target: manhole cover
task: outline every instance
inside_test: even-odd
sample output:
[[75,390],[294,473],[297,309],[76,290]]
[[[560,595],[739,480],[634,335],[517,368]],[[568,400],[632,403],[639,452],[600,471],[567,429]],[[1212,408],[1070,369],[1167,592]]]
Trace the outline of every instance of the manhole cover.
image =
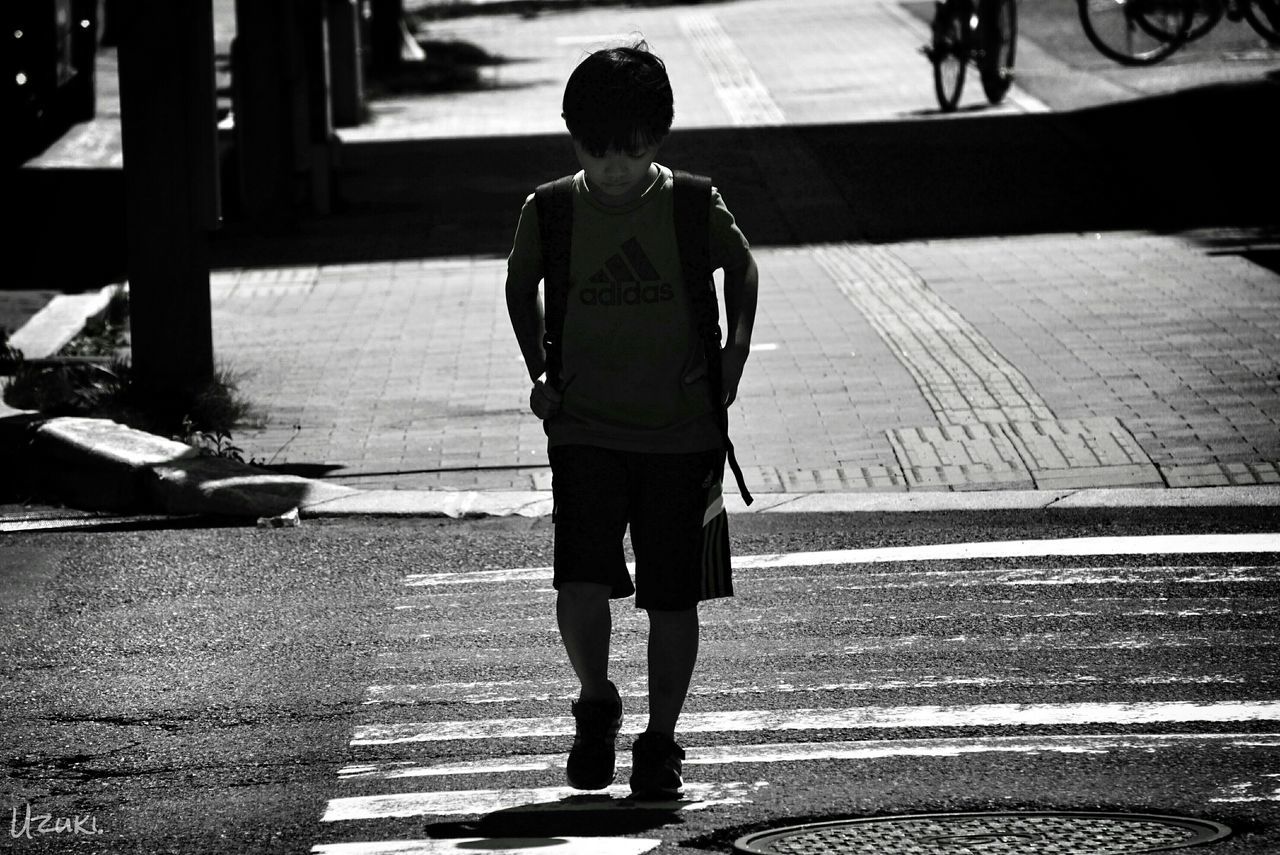
[[1220,840],[1231,833],[1228,827],[1209,821],[1153,815],[1057,812],[1001,812],[910,815],[844,820],[788,827],[744,836],[735,842],[735,851],[757,855],[980,855],[1122,855],[1163,852]]

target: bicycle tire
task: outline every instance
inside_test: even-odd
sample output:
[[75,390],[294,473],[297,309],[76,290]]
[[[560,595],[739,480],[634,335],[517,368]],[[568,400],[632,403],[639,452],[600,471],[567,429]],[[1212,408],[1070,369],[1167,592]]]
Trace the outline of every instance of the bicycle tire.
[[1000,103],[1012,85],[1017,39],[1017,15],[1016,0],[980,0],[979,25],[982,36],[982,54],[977,62],[984,94],[992,105]]
[[[1168,57],[1184,44],[1191,24],[1192,16],[1189,4],[1183,0],[1076,0],[1079,17],[1087,38],[1101,54],[1123,65],[1137,66],[1152,65]],[[1174,33],[1174,38],[1165,38],[1162,34]]]
[[932,64],[935,94],[942,112],[952,112],[957,109],[962,92],[969,60],[970,28],[969,14],[960,8],[960,3],[950,0],[936,3],[932,31],[932,42],[929,55]]
[[1245,17],[1251,27],[1271,45],[1280,45],[1280,0],[1243,0],[1243,9]]

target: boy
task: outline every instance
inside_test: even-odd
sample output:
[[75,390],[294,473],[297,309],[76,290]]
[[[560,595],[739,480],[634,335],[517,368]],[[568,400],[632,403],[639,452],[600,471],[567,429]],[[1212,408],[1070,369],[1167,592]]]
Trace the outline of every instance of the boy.
[[[716,518],[707,501],[718,496],[726,447],[709,387],[702,340],[696,333],[685,288],[706,283],[684,283],[673,218],[673,172],[653,162],[673,120],[673,95],[663,62],[641,44],[591,53],[572,73],[564,91],[563,114],[581,169],[572,179],[572,220],[563,339],[549,377],[538,285],[547,270],[536,193],[525,202],[509,259],[506,292],[510,318],[533,384],[529,405],[547,431],[555,507],[554,581],[558,627],[582,691],[571,708],[577,728],[566,768],[570,786],[589,790],[607,788],[614,777],[615,741],[623,717],[620,696],[607,674],[611,621],[609,600],[636,593],[636,606],[648,611],[649,726],[634,744],[630,787],[635,798],[664,799],[680,795],[683,752],[674,737],[698,653],[698,601],[731,594],[726,557],[719,587],[703,584],[704,519]],[[721,352],[723,405],[733,402],[748,353],[756,305],[757,271],[746,241],[716,191],[712,190],[709,228],[711,269],[723,268],[728,336]],[[634,585],[626,568],[622,538],[629,523],[637,565]],[[727,533],[718,532],[727,557]]]

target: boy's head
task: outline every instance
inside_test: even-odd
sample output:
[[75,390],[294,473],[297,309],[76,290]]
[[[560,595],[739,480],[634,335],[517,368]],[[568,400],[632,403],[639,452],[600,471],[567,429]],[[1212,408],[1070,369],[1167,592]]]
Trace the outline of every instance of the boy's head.
[[667,136],[673,121],[673,95],[664,63],[641,41],[633,46],[604,49],[594,52],[579,64],[568,80],[563,99],[563,117],[574,141],[584,150],[600,158],[608,152],[626,152],[655,147]]

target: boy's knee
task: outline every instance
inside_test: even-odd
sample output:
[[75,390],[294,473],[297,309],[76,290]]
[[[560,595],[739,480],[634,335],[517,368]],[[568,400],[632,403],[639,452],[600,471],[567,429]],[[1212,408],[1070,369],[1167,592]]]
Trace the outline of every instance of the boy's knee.
[[645,609],[651,623],[668,624],[679,624],[697,620],[698,612],[697,604],[691,607],[683,609],[669,609],[649,608]]
[[561,601],[576,604],[594,604],[600,602],[608,602],[612,589],[607,585],[597,583],[579,582],[566,582],[561,584],[557,590],[558,596]]

